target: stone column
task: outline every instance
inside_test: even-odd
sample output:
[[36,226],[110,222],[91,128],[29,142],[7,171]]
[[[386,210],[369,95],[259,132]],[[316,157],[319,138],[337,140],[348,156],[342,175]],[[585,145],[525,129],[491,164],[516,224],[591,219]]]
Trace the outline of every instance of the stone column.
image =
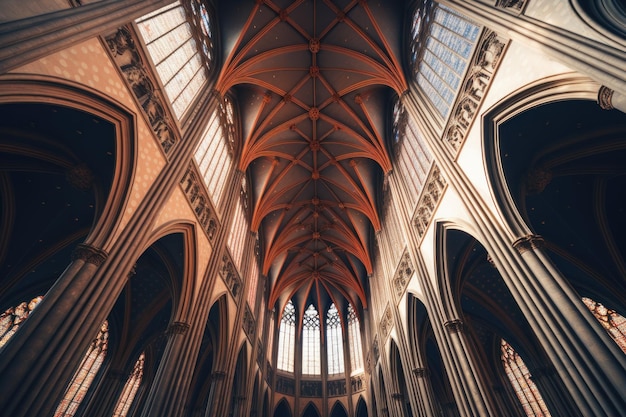
[[457,379],[457,385],[462,389],[454,391],[457,400],[457,404],[462,416],[472,417],[475,416],[498,416],[498,415],[488,397],[488,391],[484,385],[481,377],[481,373],[473,358],[466,336],[463,322],[459,319],[455,319],[444,322],[444,326],[447,332],[446,337],[447,346],[450,352],[454,368],[449,370],[450,377]]
[[411,370],[417,383],[418,394],[418,402],[420,406],[419,415],[426,417],[433,417],[437,415],[432,396],[432,389],[428,369],[421,367]]
[[207,406],[205,413],[205,417],[211,417],[215,415],[214,409],[216,408],[216,404],[215,397],[217,392],[219,392],[221,385],[225,379],[226,373],[222,371],[214,371],[211,376],[211,384],[208,397]]
[[583,415],[590,416],[617,416],[626,415],[626,372],[626,357],[583,304],[579,296],[555,267],[543,251],[544,241],[539,235],[529,235],[518,239],[514,244],[528,270],[525,276],[518,277],[529,294],[528,301],[534,304],[529,310],[531,320],[537,323],[539,332],[538,336],[552,363]]
[[0,23],[0,73],[4,73],[49,54],[63,49],[90,38],[113,31],[119,27],[172,2],[171,0],[103,0],[78,7],[65,9],[54,12],[19,20]]
[[52,415],[76,369],[81,363],[85,351],[105,318],[90,314],[91,307],[98,302],[103,282],[93,278],[108,256],[105,252],[92,246],[81,244],[75,249],[71,263],[18,331],[0,352],[0,384],[2,391],[0,398],[0,408],[3,414],[19,417],[27,417],[37,415]]
[[579,411],[569,397],[563,395],[562,388],[557,380],[558,376],[554,368],[549,366],[538,368],[531,369],[531,379],[537,387],[548,409],[553,417],[577,417],[582,416]]
[[166,332],[168,339],[167,344],[143,409],[141,416],[148,417],[156,415],[161,417],[178,416],[182,413],[185,398],[181,395],[181,391],[186,392],[187,385],[189,382],[180,377],[184,372],[184,361],[186,357],[185,353],[188,345],[185,335],[189,329],[189,324],[182,322],[173,322],[168,328]]
[[94,394],[94,398],[90,403],[88,408],[85,412],[85,415],[92,417],[108,417],[112,416],[120,395],[129,377],[129,373],[119,370],[110,370],[105,375],[103,383],[99,385],[99,389]]

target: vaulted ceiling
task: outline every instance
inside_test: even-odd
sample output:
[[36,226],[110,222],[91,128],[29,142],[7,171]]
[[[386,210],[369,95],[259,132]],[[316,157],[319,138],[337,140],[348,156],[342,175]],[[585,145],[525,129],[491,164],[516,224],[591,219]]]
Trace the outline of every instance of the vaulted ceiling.
[[366,306],[366,280],[372,269],[373,232],[380,230],[379,195],[381,180],[392,168],[386,144],[385,115],[391,95],[401,95],[407,88],[399,57],[402,29],[402,7],[394,2],[331,0],[259,0],[220,2],[219,20],[225,60],[215,88],[222,94],[233,93],[239,102],[243,135],[238,169],[248,173],[253,200],[252,231],[258,232],[262,245],[262,272],[270,278],[269,307],[278,303],[280,309],[291,297],[301,309],[310,302],[324,309],[332,302],[344,307],[346,300],[354,305]]

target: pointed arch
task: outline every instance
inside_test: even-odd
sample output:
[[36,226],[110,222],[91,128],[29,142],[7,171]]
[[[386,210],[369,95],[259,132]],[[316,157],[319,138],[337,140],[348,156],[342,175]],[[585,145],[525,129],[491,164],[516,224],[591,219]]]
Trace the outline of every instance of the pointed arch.
[[357,401],[355,411],[355,417],[368,417],[368,413],[367,404],[364,399],[363,396],[359,396],[359,397]]
[[290,406],[286,399],[282,398],[278,403],[274,410],[273,417],[293,417],[292,411]]
[[348,417],[348,414],[345,407],[342,403],[341,401],[337,400],[332,407],[330,415],[330,417]]
[[306,406],[303,411],[302,416],[303,417],[320,417],[321,415],[316,405],[311,401]]

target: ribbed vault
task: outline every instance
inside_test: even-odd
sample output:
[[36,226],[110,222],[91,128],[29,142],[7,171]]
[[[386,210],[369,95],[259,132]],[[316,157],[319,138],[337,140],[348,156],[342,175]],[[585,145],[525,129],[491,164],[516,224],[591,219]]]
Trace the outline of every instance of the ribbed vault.
[[[314,302],[322,308],[330,304],[345,305],[345,299],[355,305],[366,305],[364,278],[372,271],[371,244],[372,230],[380,230],[376,188],[381,176],[391,171],[391,162],[385,146],[383,113],[391,93],[401,94],[408,88],[395,51],[399,50],[401,11],[387,3],[383,5],[364,1],[299,0],[295,1],[261,0],[253,2],[231,2],[220,10],[220,21],[225,31],[226,59],[216,87],[221,95],[234,92],[240,102],[244,138],[238,167],[251,177],[254,205],[250,228],[262,239],[263,252],[262,269],[272,282],[268,306],[283,305],[289,297],[299,304]],[[386,38],[382,32],[396,34],[397,38]]]

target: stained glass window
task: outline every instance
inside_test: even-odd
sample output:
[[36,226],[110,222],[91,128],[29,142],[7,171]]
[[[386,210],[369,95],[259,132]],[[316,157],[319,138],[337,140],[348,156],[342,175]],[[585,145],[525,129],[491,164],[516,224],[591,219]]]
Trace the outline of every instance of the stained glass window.
[[320,332],[320,319],[319,314],[315,307],[311,304],[304,313],[303,317],[302,336],[302,373],[309,375],[321,375],[321,358],[320,343],[321,339]]
[[233,105],[231,101],[227,101],[225,105],[216,110],[209,121],[198,147],[195,152],[194,157],[208,190],[210,196],[215,206],[219,208],[224,192],[227,178],[232,166],[232,142],[234,138],[231,132],[234,127],[234,122],[230,125],[228,115],[232,110]]
[[108,321],[105,321],[101,326],[97,336],[92,342],[79,367],[67,389],[63,398],[54,415],[56,417],[65,417],[74,416],[79,406],[86,394],[105,358],[108,346]]
[[135,364],[132,372],[126,382],[115,409],[113,417],[126,417],[131,406],[135,398],[142,381],[145,358],[145,354],[141,353]]
[[22,324],[43,298],[42,295],[34,298],[29,302],[23,302],[16,306],[8,309],[0,315],[0,348],[6,344],[9,340],[17,331]]
[[192,14],[188,16],[182,3],[178,1],[140,18],[136,21],[138,29],[142,36],[162,82],[175,114],[181,118],[198,93],[207,82],[207,74],[211,67],[213,48],[209,14],[203,3],[192,1],[191,6]]
[[429,0],[424,0],[421,6],[417,6],[413,18],[411,56],[414,76],[419,86],[443,118],[447,116],[461,83],[466,68],[479,34],[480,28],[452,9],[441,5],[435,4]]
[[505,372],[527,416],[546,417],[551,416],[535,384],[532,380],[530,372],[522,359],[508,342],[503,339],[501,341],[501,359],[504,366]]
[[350,355],[351,369],[352,373],[363,371],[363,355],[359,320],[353,307],[349,304],[348,309],[348,342],[350,350]]
[[288,372],[294,372],[295,338],[296,313],[294,305],[290,300],[285,307],[281,321],[279,333],[279,338],[277,368]]
[[589,298],[583,297],[583,302],[622,350],[622,351],[626,353],[626,319],[615,311],[607,308],[604,305]]
[[344,362],[343,341],[341,321],[339,313],[334,303],[330,307],[327,314],[326,334],[327,336],[327,350],[328,372],[329,375],[344,373]]

